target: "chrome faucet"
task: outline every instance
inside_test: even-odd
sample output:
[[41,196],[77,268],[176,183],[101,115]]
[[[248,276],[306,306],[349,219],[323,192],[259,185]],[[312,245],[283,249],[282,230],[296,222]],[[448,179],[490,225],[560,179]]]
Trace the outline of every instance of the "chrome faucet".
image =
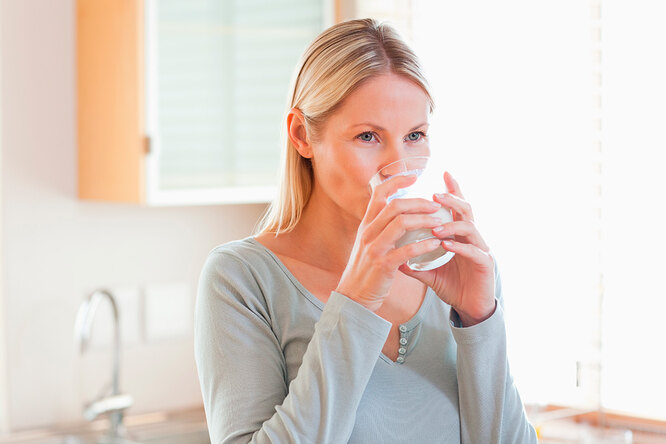
[[120,338],[119,315],[116,301],[111,292],[105,289],[98,289],[85,298],[78,311],[75,326],[75,335],[79,344],[81,354],[85,353],[88,346],[91,333],[92,323],[96,310],[104,298],[110,302],[113,311],[114,333],[112,380],[112,390],[110,396],[103,396],[87,405],[83,414],[86,420],[90,421],[107,412],[110,417],[110,427],[108,438],[121,438],[124,434],[125,430],[122,423],[124,411],[132,405],[133,401],[131,395],[119,393]]

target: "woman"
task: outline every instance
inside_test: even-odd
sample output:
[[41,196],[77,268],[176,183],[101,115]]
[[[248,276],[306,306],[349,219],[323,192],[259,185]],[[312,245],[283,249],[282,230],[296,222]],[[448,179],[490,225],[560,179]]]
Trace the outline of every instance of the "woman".
[[[434,105],[415,55],[391,28],[368,19],[340,23],[323,32],[305,52],[294,85],[286,121],[285,161],[280,196],[273,204],[258,235],[213,249],[202,271],[196,308],[195,353],[212,442],[393,443],[528,443],[537,442],[508,369],[500,283],[490,251],[474,224],[472,211],[455,180],[446,172],[443,180],[450,193],[436,194],[433,199],[386,199],[414,179],[408,176],[391,179],[369,191],[370,177],[384,165],[410,155],[429,155],[428,121]],[[404,265],[408,259],[438,248],[445,237],[455,238],[444,247],[456,254],[449,263],[435,270],[416,272]],[[395,243],[408,229],[431,228],[437,238],[395,248]],[[444,223],[431,215],[442,206],[452,210],[455,222]]]

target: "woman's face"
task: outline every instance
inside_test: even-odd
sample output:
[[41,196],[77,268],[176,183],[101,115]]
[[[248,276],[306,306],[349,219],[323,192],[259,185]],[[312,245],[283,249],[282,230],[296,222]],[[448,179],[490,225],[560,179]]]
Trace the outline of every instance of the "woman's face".
[[386,74],[368,80],[344,100],[339,109],[328,118],[318,141],[312,145],[312,159],[315,177],[315,189],[329,198],[339,207],[360,220],[364,215],[370,196],[369,180],[380,168],[403,157],[430,155],[428,136],[429,101],[425,92],[416,84],[397,74]]

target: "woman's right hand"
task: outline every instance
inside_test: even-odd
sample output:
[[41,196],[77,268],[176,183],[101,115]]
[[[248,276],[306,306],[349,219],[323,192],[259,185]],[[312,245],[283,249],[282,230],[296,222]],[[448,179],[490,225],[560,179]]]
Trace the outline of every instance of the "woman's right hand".
[[408,231],[423,228],[436,228],[444,222],[431,215],[441,208],[440,204],[424,199],[394,199],[388,202],[388,198],[400,189],[411,185],[417,178],[413,175],[394,177],[374,188],[365,214],[359,226],[354,244],[349,260],[335,291],[346,296],[374,312],[380,307],[388,294],[399,267],[409,259],[433,251],[441,245],[440,239],[429,239],[396,248],[395,243]]

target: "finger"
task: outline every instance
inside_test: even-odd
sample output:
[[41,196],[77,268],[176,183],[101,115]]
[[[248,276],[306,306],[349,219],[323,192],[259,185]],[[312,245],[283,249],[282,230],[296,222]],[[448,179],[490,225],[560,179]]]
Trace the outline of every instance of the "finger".
[[458,183],[447,170],[444,174],[444,180],[448,190],[453,194],[457,196],[462,199],[464,199],[462,192]]
[[441,241],[438,239],[431,239],[433,238],[408,244],[399,248],[394,249],[387,253],[386,257],[385,264],[390,270],[398,269],[401,265],[406,263],[410,259],[433,251],[441,246]]
[[473,245],[449,240],[444,240],[442,243],[445,249],[470,260],[475,264],[486,267],[493,267],[492,257],[489,252],[485,252]]
[[466,240],[466,243],[470,243],[485,252],[489,252],[489,248],[482,237],[474,223],[469,221],[458,221],[447,223],[435,228],[432,230],[434,235],[441,239],[451,236],[456,236],[457,239],[462,238]]
[[437,271],[437,269],[428,270],[424,271],[416,271],[411,269],[406,263],[402,263],[398,269],[399,271],[408,276],[416,279],[422,282],[429,287],[434,287]]
[[[440,218],[432,215],[424,214],[400,214],[391,220],[386,226],[382,232],[377,235],[376,242],[387,245],[394,249],[396,243],[409,231],[423,229],[433,229],[439,226],[442,226],[443,222]],[[421,236],[421,240],[426,237],[432,238],[432,235],[426,230],[425,236]]]
[[371,197],[363,220],[368,222],[374,220],[379,213],[387,204],[389,197],[397,193],[400,189],[408,187],[416,181],[417,177],[416,175],[396,175],[376,186],[371,189]]
[[[368,241],[378,236],[397,218],[412,214],[418,214],[426,217],[427,222],[421,226],[414,225],[410,225],[411,229],[422,228],[433,228],[447,222],[431,214],[442,208],[441,204],[424,199],[394,199],[389,204],[384,206],[374,220],[366,221],[366,226],[363,234]],[[398,224],[406,221],[398,220]],[[413,219],[407,218],[407,222]]]
[[472,221],[474,220],[472,208],[468,202],[461,198],[452,194],[434,194],[433,197],[434,201],[439,203],[443,206],[452,210],[460,215],[463,220],[468,220]]

